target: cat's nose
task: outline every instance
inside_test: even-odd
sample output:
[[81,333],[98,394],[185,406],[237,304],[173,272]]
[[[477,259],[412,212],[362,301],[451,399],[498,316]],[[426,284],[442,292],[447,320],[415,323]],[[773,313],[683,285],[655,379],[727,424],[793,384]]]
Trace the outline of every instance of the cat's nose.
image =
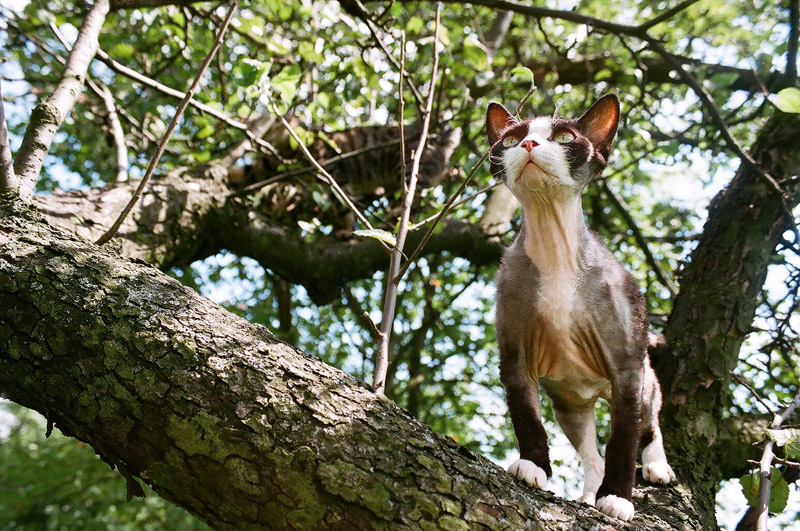
[[539,145],[537,141],[531,140],[526,140],[521,143],[521,146],[525,148],[528,152],[532,151],[532,150],[535,146]]

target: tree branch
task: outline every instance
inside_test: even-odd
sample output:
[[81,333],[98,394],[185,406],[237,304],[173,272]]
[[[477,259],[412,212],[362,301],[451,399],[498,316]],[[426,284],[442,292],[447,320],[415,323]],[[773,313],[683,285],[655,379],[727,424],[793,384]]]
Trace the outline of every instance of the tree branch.
[[[441,16],[441,3],[436,8],[434,38],[434,56],[428,93],[422,115],[422,129],[412,161],[410,176],[407,185],[405,171],[399,177],[403,180],[400,218],[396,234],[396,242],[391,250],[389,267],[386,277],[385,296],[379,337],[376,353],[373,386],[378,394],[384,394],[386,383],[386,376],[389,360],[389,347],[395,315],[399,284],[402,277],[400,265],[409,228],[411,213],[420,172],[420,163],[425,149],[432,112],[439,62],[439,36]],[[404,67],[405,51],[403,50],[400,64],[401,78]],[[404,37],[401,42],[405,45]],[[404,151],[401,156],[405,159]],[[401,166],[405,168],[405,161]],[[402,83],[399,88],[402,92]]]
[[109,0],[96,0],[84,19],[72,50],[69,55],[58,85],[48,100],[39,104],[33,111],[20,148],[15,158],[14,168],[19,180],[19,196],[24,201],[30,201],[33,195],[37,179],[56,132],[65,118],[71,110],[82,90],[88,67],[98,48],[98,37],[109,10]]
[[238,0],[234,0],[230,7],[222,24],[219,28],[212,46],[197,72],[193,81],[185,96],[176,109],[175,113],[165,133],[151,159],[146,172],[130,200],[109,229],[96,241],[96,245],[102,245],[111,239],[116,233],[142,194],[154,172],[158,162],[165,149],[167,144],[181,117],[199,84],[204,73],[220,46],[225,33],[229,24],[238,5]]
[[790,0],[790,21],[789,19],[790,29],[787,50],[787,55],[786,76],[790,85],[795,86],[797,76],[798,42],[800,39],[800,0]]
[[546,492],[528,488],[495,465],[436,434],[386,399],[379,398],[357,380],[276,340],[266,329],[231,314],[152,268],[120,257],[116,251],[92,245],[41,222],[31,211],[0,203],[0,322],[0,394],[43,413],[65,433],[87,442],[109,463],[150,484],[161,495],[183,506],[219,530],[246,527],[367,528],[379,521],[394,529],[425,526],[450,527],[458,521],[495,528],[562,529],[579,520],[598,529],[675,529],[688,525],[702,527],[689,501],[678,490],[649,487],[637,490],[638,521],[628,525],[606,517],[588,506],[562,500]]
[[[13,166],[8,128],[4,112],[4,101],[2,95],[2,90],[0,87],[0,194],[9,192],[13,193],[17,190],[19,185]],[[0,66],[5,61],[1,60]]]

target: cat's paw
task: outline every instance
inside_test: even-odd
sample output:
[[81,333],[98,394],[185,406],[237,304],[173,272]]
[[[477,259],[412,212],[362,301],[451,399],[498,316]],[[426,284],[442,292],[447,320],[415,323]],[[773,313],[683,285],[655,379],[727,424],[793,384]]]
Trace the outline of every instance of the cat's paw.
[[676,479],[676,475],[668,463],[665,461],[655,461],[644,465],[642,471],[644,479],[649,482],[665,485]]
[[625,521],[630,521],[634,515],[634,507],[631,501],[612,495],[606,495],[596,501],[595,507],[606,515]]
[[589,492],[590,493],[585,493],[581,496],[579,497],[577,501],[592,506],[594,506],[596,501],[596,497],[595,493]]
[[547,475],[545,471],[529,460],[519,459],[508,467],[507,472],[529,485],[537,488],[544,489],[547,483]]

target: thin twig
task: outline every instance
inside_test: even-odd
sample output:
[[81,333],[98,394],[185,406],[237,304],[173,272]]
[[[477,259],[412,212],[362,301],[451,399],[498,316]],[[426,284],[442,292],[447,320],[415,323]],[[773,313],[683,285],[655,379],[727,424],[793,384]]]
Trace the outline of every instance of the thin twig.
[[728,372],[732,378],[738,383],[748,389],[753,396],[770,414],[774,415],[775,413],[773,408],[769,404],[765,402],[759,394],[752,386],[749,382],[742,377],[732,371]]
[[669,292],[672,299],[676,296],[677,291],[673,283],[656,259],[650,248],[649,243],[639,228],[638,225],[630,213],[630,210],[624,199],[615,193],[608,185],[606,180],[601,180],[601,186],[603,190],[620,213],[633,234],[635,240],[642,251],[648,264],[653,270],[661,283]]
[[[100,48],[97,53],[97,59],[116,72],[174,98],[183,99],[187,94],[167,86],[140,73],[114,60]],[[264,148],[272,155],[282,160],[279,152],[274,146],[253,134],[249,124],[235,119],[229,115],[194,99],[190,99],[189,104],[197,109],[214,117],[235,129],[244,131],[251,141]]]
[[[237,196],[252,192],[278,181],[317,171],[315,166],[309,166],[297,169],[278,174],[266,179],[252,184],[230,193],[229,196]],[[326,167],[347,159],[359,156],[365,153],[384,148],[394,146],[402,142],[398,139],[367,146],[326,159],[318,161],[321,166]]]
[[441,221],[444,216],[452,207],[456,199],[463,191],[470,182],[475,173],[483,164],[487,160],[490,152],[487,150],[479,161],[473,167],[462,182],[458,189],[448,200],[443,208],[435,218],[415,250],[410,256],[398,274],[401,278],[421,253],[425,245],[431,237],[435,229]]
[[[504,184],[499,180],[482,188],[458,200],[450,205],[449,210],[459,206],[492,189],[502,184]],[[410,230],[413,231],[429,223],[441,215],[445,208],[443,208],[438,212],[410,226]],[[454,197],[459,196],[456,193]]]
[[238,0],[234,0],[229,9],[212,45],[211,49],[203,61],[189,89],[178,106],[175,114],[151,159],[145,174],[133,195],[110,229],[101,236],[95,243],[100,246],[110,240],[117,232],[127,216],[139,199],[153,174],[171,136],[178,124],[180,118],[200,83],[202,77],[220,46],[223,38],[238,5]]
[[[115,146],[115,170],[116,168],[115,183],[127,182],[128,178],[128,155],[125,134],[116,111],[116,104],[113,95],[106,85],[100,83],[97,87],[106,108],[108,120]],[[90,84],[93,81],[89,80]]]
[[651,19],[637,26],[639,30],[645,31],[656,25],[669,19],[676,14],[684,10],[700,0],[685,0],[685,1]]
[[[2,94],[2,90],[0,87],[0,193],[16,191],[18,187],[18,181],[14,171],[10,146],[8,128],[4,113],[4,108]],[[5,59],[1,59],[0,65],[5,62]]]
[[366,24],[374,38],[390,62],[399,70],[401,77],[405,78],[407,83],[419,106],[423,106],[424,101],[420,93],[410,77],[410,74],[400,67],[400,65],[394,57],[391,52],[378,33],[374,23],[370,17],[368,12],[360,1],[353,2],[353,8],[362,20]]
[[[389,270],[386,276],[386,285],[384,305],[374,369],[373,384],[376,394],[381,394],[385,393],[389,356],[389,344],[395,316],[399,281],[402,275],[398,274],[400,267],[405,240],[408,233],[410,216],[414,198],[422,155],[425,148],[432,111],[439,63],[439,32],[440,28],[441,4],[437,4],[434,38],[434,53],[433,64],[428,94],[424,109],[421,135],[412,162],[411,173],[408,184],[404,191],[402,199],[402,209],[396,237],[396,243],[391,254]],[[400,176],[405,182],[405,173]]]
[[38,177],[54,137],[66,117],[72,109],[78,97],[81,93],[88,68],[98,48],[98,37],[109,11],[109,0],[96,0],[82,23],[75,43],[68,57],[59,82],[47,101],[40,102],[33,111],[20,148],[17,152],[14,162],[14,170],[18,179],[19,196],[24,202],[32,199]]
[[[274,102],[270,102],[270,106],[273,112],[278,118],[298,145],[305,157],[324,178],[332,189],[334,193],[356,216],[368,229],[373,229],[372,225],[360,210],[355,206],[350,198],[330,173],[327,172],[308,150],[303,141],[296,133],[290,124],[285,119],[282,115]],[[386,243],[380,242],[387,248]]]
[[[767,439],[759,465],[759,474],[760,476],[758,502],[756,507],[757,517],[756,531],[767,531],[768,517],[768,509],[770,497],[771,483],[771,466],[774,456],[772,451],[774,443],[773,439]],[[770,429],[779,429],[783,421],[791,415],[794,410],[800,403],[800,390],[790,404],[779,413],[775,415]]]

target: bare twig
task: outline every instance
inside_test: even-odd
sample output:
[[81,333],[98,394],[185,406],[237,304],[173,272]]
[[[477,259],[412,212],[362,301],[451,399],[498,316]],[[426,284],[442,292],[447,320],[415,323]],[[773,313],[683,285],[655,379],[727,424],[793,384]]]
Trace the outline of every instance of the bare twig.
[[472,177],[488,158],[489,152],[488,150],[477,163],[473,167],[462,182],[458,189],[448,200],[442,209],[435,218],[415,250],[409,257],[404,266],[398,274],[399,278],[403,276],[407,270],[419,256],[432,235],[435,229],[441,221],[446,213],[451,209],[456,200],[471,181]]
[[98,37],[109,10],[109,0],[96,0],[83,21],[73,48],[70,53],[58,84],[49,99],[37,105],[33,111],[20,148],[17,153],[14,162],[14,167],[18,180],[19,197],[25,201],[30,201],[33,195],[37,179],[54,137],[65,117],[69,114],[82,90],[88,67],[98,48]]
[[[498,186],[502,184],[502,181],[498,180],[493,183],[482,188],[468,195],[449,205],[448,210],[451,210]],[[410,230],[416,230],[439,217],[445,210],[444,206],[440,211],[410,226]],[[452,197],[458,197],[457,193]]]
[[[278,181],[317,171],[316,166],[309,166],[285,172],[284,172],[246,186],[229,194],[231,196],[240,196],[257,190]],[[393,146],[402,142],[398,139],[367,146],[326,159],[318,161],[319,165],[326,167],[347,159],[359,156],[365,153],[384,148]]]
[[[142,84],[165,94],[182,100],[187,94],[167,86],[119,63],[113,59],[101,49],[97,53],[97,58],[117,73],[124,75]],[[281,158],[279,153],[275,147],[260,138],[252,132],[250,124],[235,119],[225,113],[213,108],[194,99],[190,99],[189,104],[195,108],[214,117],[235,129],[244,131],[247,136],[251,141],[264,148],[272,155]]]
[[219,29],[211,48],[200,67],[189,89],[178,106],[172,120],[151,159],[145,174],[133,195],[110,229],[106,232],[96,241],[96,245],[102,245],[111,239],[116,233],[133,207],[141,196],[151,177],[161,156],[162,155],[171,136],[178,124],[180,118],[200,83],[202,77],[221,44],[223,38],[238,5],[238,0],[234,0],[229,9],[222,25]]
[[651,19],[639,25],[638,29],[645,31],[658,24],[665,21],[699,1],[700,0],[685,0],[685,1]]
[[103,100],[107,113],[107,117],[114,141],[115,149],[115,167],[116,171],[115,182],[119,183],[128,181],[128,155],[124,130],[123,129],[116,110],[116,104],[113,95],[106,85],[100,84],[97,88]]
[[391,63],[399,70],[401,77],[404,77],[418,104],[421,107],[424,101],[408,72],[403,69],[394,57],[388,47],[383,41],[376,29],[375,25],[364,6],[359,0],[352,3],[351,9],[356,12],[358,17],[366,24],[375,40]]
[[[4,113],[4,108],[2,95],[2,91],[0,88],[0,193],[9,192],[15,192],[18,188],[18,181],[14,171],[10,147],[8,129]],[[0,66],[5,60],[0,60]]]
[[[767,531],[768,515],[768,510],[771,486],[771,466],[774,456],[772,451],[774,443],[772,439],[768,439],[765,444],[761,459],[759,463],[759,474],[760,476],[758,502],[756,507],[757,517],[756,531]],[[779,413],[775,415],[771,427],[773,429],[779,429],[783,421],[791,415],[794,410],[800,403],[800,393],[799,391],[790,404]]]
[[732,371],[728,372],[732,378],[738,383],[748,389],[753,396],[770,414],[774,415],[775,413],[773,408],[769,404],[764,401],[760,395],[752,386],[749,382],[742,377]]
[[[95,82],[87,76],[86,82],[89,86],[102,100],[107,113],[107,117],[114,141],[116,154],[115,161],[116,173],[115,182],[120,183],[128,180],[128,157],[125,136],[117,111],[117,107],[113,95],[106,85],[100,82]],[[73,48],[58,28],[55,22],[51,22],[50,26],[56,36],[69,53]]]
[[[421,160],[426,144],[434,97],[439,61],[439,36],[441,9],[441,4],[437,4],[434,38],[434,58],[428,94],[423,115],[422,129],[418,144],[412,161],[411,172],[408,184],[404,189],[401,215],[396,237],[396,243],[391,253],[390,264],[386,277],[386,287],[383,312],[375,361],[373,380],[373,386],[377,394],[385,393],[389,356],[389,343],[395,315],[399,281],[401,276],[399,272],[403,249],[409,226],[410,215],[416,188]],[[401,61],[400,70],[403,71],[404,55],[401,55]],[[400,178],[405,181],[406,177],[403,173]]]
[[601,185],[603,190],[620,213],[633,234],[635,240],[642,251],[648,264],[653,270],[661,283],[669,292],[672,298],[676,297],[677,291],[673,283],[654,256],[650,248],[649,243],[639,228],[638,225],[630,213],[630,209],[622,197],[616,194],[608,185],[606,180],[602,180]]
[[298,145],[306,158],[319,173],[323,176],[330,186],[335,194],[356,216],[369,230],[374,228],[361,211],[355,206],[350,198],[333,177],[322,166],[313,156],[308,150],[303,141],[296,133],[290,124],[285,119],[282,115],[274,102],[270,102],[271,109],[281,122]]

